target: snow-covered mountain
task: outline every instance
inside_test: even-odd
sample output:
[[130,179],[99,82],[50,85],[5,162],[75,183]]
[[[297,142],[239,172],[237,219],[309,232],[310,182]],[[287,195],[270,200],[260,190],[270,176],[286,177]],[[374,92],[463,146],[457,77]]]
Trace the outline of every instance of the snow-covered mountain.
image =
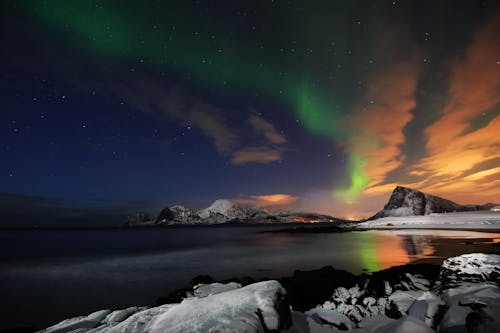
[[229,199],[218,199],[209,206],[196,212],[180,205],[164,208],[155,220],[155,224],[209,224],[232,223],[282,223],[305,222],[332,222],[337,220],[329,216],[311,213],[289,212],[276,212],[272,213],[263,208],[244,205]]
[[461,205],[449,200],[436,196],[424,193],[417,190],[401,186],[397,186],[394,190],[388,202],[383,209],[369,219],[370,220],[386,217],[404,216],[427,215],[433,213],[461,212],[465,211],[488,210],[495,205],[491,204],[479,205]]
[[270,215],[266,210],[255,207],[240,205],[230,200],[226,199],[218,199],[208,207],[197,212],[202,219],[208,220],[214,223],[220,223],[236,219],[265,219]]
[[170,224],[183,223],[195,223],[201,219],[199,215],[195,212],[183,206],[179,205],[173,205],[175,206],[165,208],[161,211],[159,215],[154,222],[157,224],[162,224],[166,223]]
[[231,200],[225,199],[218,199],[208,207],[195,212],[183,206],[177,205],[163,209],[154,223],[159,224],[215,224],[238,221],[265,222],[267,218],[271,219],[273,218],[271,214],[265,210],[260,208],[241,205]]

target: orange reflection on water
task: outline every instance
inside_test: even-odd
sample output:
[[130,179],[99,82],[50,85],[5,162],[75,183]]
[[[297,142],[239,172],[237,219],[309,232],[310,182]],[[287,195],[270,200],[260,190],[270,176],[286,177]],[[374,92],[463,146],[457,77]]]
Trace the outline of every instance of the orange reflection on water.
[[364,268],[371,272],[406,264],[417,259],[427,258],[432,257],[435,251],[434,247],[430,242],[433,238],[468,239],[490,239],[495,243],[500,242],[500,234],[496,233],[469,231],[451,230],[373,230],[368,232],[360,232],[360,239],[359,250],[360,258]]
[[361,261],[364,268],[371,272],[373,272],[395,266],[404,265],[416,259],[432,255],[433,249],[428,243],[426,239],[420,236],[405,236],[403,237],[389,233],[385,231],[371,231],[369,232],[364,232],[360,235],[362,239],[360,252]]

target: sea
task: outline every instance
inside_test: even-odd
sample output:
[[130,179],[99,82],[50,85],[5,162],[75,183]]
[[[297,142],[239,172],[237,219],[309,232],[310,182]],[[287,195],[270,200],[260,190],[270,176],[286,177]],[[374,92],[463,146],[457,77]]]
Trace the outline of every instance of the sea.
[[190,286],[190,280],[199,275],[211,275],[216,281],[235,277],[274,278],[292,275],[295,270],[310,270],[328,266],[356,273],[369,273],[394,266],[412,263],[440,263],[446,257],[475,252],[499,252],[500,233],[450,230],[382,230],[342,232],[309,233],[297,232],[293,226],[273,225],[233,225],[229,226],[195,226],[131,228],[68,229],[0,230],[0,331],[20,327],[44,328],[66,318],[88,314],[99,309],[118,309],[138,305],[153,305],[157,299],[177,289]]

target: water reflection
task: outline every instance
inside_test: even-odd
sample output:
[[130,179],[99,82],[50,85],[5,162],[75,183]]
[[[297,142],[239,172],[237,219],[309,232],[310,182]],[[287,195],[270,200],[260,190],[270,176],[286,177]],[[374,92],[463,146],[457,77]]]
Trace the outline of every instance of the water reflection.
[[360,232],[358,239],[358,249],[359,257],[365,271],[373,272],[399,265],[403,265],[419,259],[430,258],[434,257],[436,252],[435,244],[432,241],[436,239],[486,239],[496,243],[500,242],[500,234],[496,233],[450,230],[407,230],[375,230],[367,232]]

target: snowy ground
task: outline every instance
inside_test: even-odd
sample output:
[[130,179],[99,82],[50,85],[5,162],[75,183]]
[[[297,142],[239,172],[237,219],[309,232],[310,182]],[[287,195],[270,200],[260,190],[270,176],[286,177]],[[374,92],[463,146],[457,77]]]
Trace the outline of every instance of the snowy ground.
[[500,212],[490,211],[477,211],[475,212],[443,213],[439,214],[434,213],[429,215],[419,216],[386,217],[357,224],[357,228],[380,229],[446,229],[469,230],[500,230]]

